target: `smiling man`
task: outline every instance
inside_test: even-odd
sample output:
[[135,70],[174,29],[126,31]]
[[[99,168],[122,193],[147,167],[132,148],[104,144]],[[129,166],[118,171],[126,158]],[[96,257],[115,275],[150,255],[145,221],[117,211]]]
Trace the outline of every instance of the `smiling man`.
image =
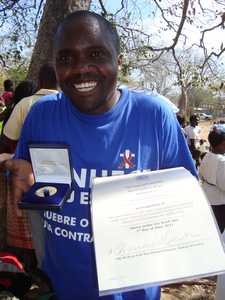
[[118,67],[121,63],[121,57],[119,54],[119,39],[115,31],[111,25],[103,21],[97,14],[95,18],[88,16],[84,17],[78,16],[76,18],[72,15],[67,18],[59,29],[56,35],[55,46],[55,51],[56,67],[59,83],[62,89],[65,93],[71,99],[74,104],[81,112],[91,114],[98,114],[108,111],[119,99],[120,93],[116,88]]
[[[67,16],[60,26],[56,34],[54,47],[56,71],[62,93],[45,97],[33,106],[25,122],[17,150],[16,157],[24,160],[8,160],[5,165],[14,175],[14,185],[15,197],[17,201],[31,184],[32,173],[29,161],[28,143],[60,143],[70,145],[71,158],[75,181],[73,196],[64,205],[58,214],[47,211],[43,213],[45,232],[45,255],[43,261],[42,268],[50,277],[58,299],[63,300],[93,300],[97,299],[118,300],[157,300],[161,297],[159,287],[113,295],[99,298],[98,293],[90,215],[89,198],[91,179],[95,176],[108,176],[149,169],[154,170],[182,166],[188,169],[195,175],[195,169],[182,132],[174,114],[162,97],[116,88],[118,67],[121,63],[119,40],[116,30],[112,24],[107,21],[101,16],[88,11],[78,11]],[[23,180],[27,177],[31,181]]]

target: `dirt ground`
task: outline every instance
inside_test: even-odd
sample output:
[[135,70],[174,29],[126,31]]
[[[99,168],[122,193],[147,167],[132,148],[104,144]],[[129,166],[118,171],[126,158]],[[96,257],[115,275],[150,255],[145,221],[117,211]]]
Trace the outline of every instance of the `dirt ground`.
[[201,279],[193,281],[185,281],[184,283],[171,285],[166,287],[162,287],[161,290],[161,300],[215,300],[216,278],[217,277],[211,277],[209,278]]
[[[161,300],[215,300],[215,295],[214,297],[216,283],[214,278],[210,279],[204,279],[194,282],[186,282],[182,284],[165,287],[161,289]],[[0,300],[20,300],[9,293],[0,293]],[[38,299],[36,298],[30,298],[36,300]],[[44,299],[44,297],[40,298],[37,298],[40,299]]]
[[[199,123],[199,125],[198,125],[201,129],[202,130],[201,133],[201,138],[202,138],[206,140],[207,140],[209,131],[211,126],[212,126],[214,121],[219,121],[220,119],[217,120],[205,121],[200,120]],[[225,121],[224,118],[223,120]]]
[[199,122],[199,126],[201,129],[201,137],[206,140],[207,140],[208,136],[209,130],[213,123],[213,121],[201,121]]

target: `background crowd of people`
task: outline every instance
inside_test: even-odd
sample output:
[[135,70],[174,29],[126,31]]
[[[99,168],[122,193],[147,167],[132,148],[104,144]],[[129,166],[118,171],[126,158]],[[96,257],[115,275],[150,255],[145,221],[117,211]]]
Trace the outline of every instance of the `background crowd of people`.
[[[201,128],[199,126],[199,119],[197,115],[191,115],[190,117],[189,124],[186,123],[186,119],[178,114],[177,118],[182,128],[184,134],[187,140],[188,145],[197,169],[198,170],[200,182],[210,204],[216,220],[219,230],[221,233],[225,243],[225,121],[223,120],[214,121],[212,125],[209,128],[207,141],[202,136]],[[218,277],[216,293],[216,300],[225,300],[225,274]]]
[[[4,90],[0,98],[0,108],[1,106],[0,120],[2,123],[0,145],[0,161],[10,158],[14,154],[24,121],[32,105],[42,96],[58,92],[58,88],[55,70],[51,64],[45,64],[39,69],[38,83],[30,80],[25,80],[16,85],[14,90],[14,85],[12,81],[8,79],[4,81]],[[30,274],[34,273],[37,269],[38,265],[38,243],[34,252],[34,250],[32,234],[30,230],[30,222],[33,222],[35,212],[30,212],[29,217],[26,211],[19,210],[16,203],[13,199],[9,183],[6,177],[0,173],[0,256],[5,257],[5,253],[9,253],[15,256],[22,263],[24,270]],[[30,288],[23,276],[23,285],[19,279],[20,285]],[[19,296],[21,291],[24,292],[24,289],[19,288],[14,294]],[[1,277],[0,279],[0,292],[1,290]]]

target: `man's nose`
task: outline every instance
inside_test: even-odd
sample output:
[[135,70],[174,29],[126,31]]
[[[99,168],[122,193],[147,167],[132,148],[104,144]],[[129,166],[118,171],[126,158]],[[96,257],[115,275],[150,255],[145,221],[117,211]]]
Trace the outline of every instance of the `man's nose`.
[[85,53],[79,53],[79,56],[78,54],[75,61],[74,59],[74,63],[73,65],[74,71],[80,74],[83,74],[96,71],[96,67],[94,66],[92,61],[90,61],[90,60]]
[[75,68],[75,70],[74,68],[75,73],[82,75],[83,74],[92,73],[96,73],[96,67],[93,65],[89,63],[78,63]]
[[77,66],[77,72],[80,74],[82,74],[89,73],[92,69],[93,71],[93,67],[89,64],[81,64]]

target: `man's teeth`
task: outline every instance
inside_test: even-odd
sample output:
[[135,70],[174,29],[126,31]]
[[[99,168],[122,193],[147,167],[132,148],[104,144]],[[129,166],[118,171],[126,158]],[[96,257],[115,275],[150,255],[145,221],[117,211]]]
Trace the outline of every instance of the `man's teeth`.
[[98,82],[87,82],[79,84],[74,84],[74,87],[80,92],[88,92],[92,90],[96,87],[97,83]]

